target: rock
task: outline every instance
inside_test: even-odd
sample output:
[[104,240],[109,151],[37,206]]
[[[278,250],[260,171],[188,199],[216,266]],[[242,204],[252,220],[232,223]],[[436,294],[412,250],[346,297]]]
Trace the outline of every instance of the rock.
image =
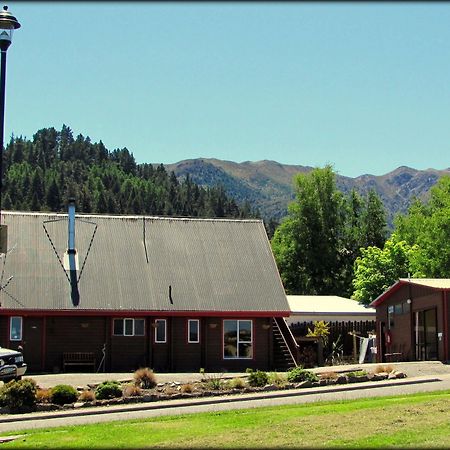
[[395,372],[396,378],[406,378],[407,376],[404,372],[398,371]]
[[36,411],[42,412],[59,410],[63,408],[61,406],[50,403],[40,403],[36,405]]
[[85,406],[85,402],[76,402],[73,404],[73,408],[76,409],[80,408]]
[[336,380],[336,384],[347,384],[348,382],[348,380],[346,376],[344,375],[339,375],[337,379]]
[[361,375],[363,376],[354,376],[348,377],[348,382],[351,383],[365,382],[368,381],[368,377],[365,375]]
[[312,387],[312,382],[308,380],[301,382],[296,384],[295,387],[298,388],[308,388]]

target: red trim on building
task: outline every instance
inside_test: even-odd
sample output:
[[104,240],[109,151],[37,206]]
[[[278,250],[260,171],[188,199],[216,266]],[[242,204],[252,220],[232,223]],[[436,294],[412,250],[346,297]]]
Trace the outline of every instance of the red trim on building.
[[437,287],[429,286],[419,283],[414,283],[414,278],[409,280],[399,280],[391,287],[382,294],[372,302],[369,306],[374,307],[378,306],[384,302],[388,298],[402,287],[408,284],[421,287],[425,287],[432,290],[439,291],[449,291],[450,289],[448,288]]
[[147,311],[125,310],[121,311],[103,310],[81,310],[2,310],[3,316],[19,316],[23,317],[38,316],[64,316],[68,317],[87,316],[118,317],[130,318],[143,317],[151,317],[160,318],[161,316],[170,317],[188,317],[192,318],[203,317],[214,317],[235,318],[252,317],[250,318],[261,317],[287,317],[292,313],[289,311]]

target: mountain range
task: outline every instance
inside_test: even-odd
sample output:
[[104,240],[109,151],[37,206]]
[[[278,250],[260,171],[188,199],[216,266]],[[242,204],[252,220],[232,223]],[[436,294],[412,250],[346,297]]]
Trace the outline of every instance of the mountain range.
[[[253,208],[258,208],[263,218],[280,220],[287,214],[287,205],[294,199],[293,180],[294,175],[311,171],[312,167],[297,165],[281,164],[275,161],[265,160],[254,162],[247,161],[240,163],[210,158],[187,159],[173,164],[165,164],[166,169],[174,172],[176,176],[182,179],[187,175],[197,184],[210,187],[221,184],[229,195],[241,202],[248,201]],[[413,198],[417,197],[422,200],[426,200],[430,189],[442,175],[450,175],[450,168],[439,170],[432,169],[418,170],[406,166],[402,166],[386,174],[378,176],[366,174],[353,178],[337,174],[336,179],[337,188],[346,194],[354,188],[363,195],[373,188],[378,194],[386,207],[388,225],[392,227],[393,219],[396,214],[406,212]]]

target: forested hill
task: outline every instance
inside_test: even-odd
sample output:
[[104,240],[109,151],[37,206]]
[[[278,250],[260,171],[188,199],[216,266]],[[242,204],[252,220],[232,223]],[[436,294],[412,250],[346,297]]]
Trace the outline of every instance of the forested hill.
[[187,176],[180,181],[173,172],[168,172],[163,165],[137,164],[132,154],[125,148],[108,151],[102,142],[92,143],[90,139],[80,134],[75,139],[70,128],[64,125],[60,131],[50,128],[41,129],[29,140],[22,137],[12,137],[4,152],[3,198],[2,209],[29,211],[48,211],[57,212],[66,210],[69,198],[75,198],[78,212],[86,212],[120,214],[138,214],[203,217],[221,217],[244,218],[255,216],[248,203],[237,204],[220,186],[200,187]]

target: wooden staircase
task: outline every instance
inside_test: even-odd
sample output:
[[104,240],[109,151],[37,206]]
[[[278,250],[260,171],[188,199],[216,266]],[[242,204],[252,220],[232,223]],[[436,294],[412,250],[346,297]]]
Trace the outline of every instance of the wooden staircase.
[[272,318],[273,348],[273,370],[278,371],[286,371],[298,366],[299,347],[284,318]]

